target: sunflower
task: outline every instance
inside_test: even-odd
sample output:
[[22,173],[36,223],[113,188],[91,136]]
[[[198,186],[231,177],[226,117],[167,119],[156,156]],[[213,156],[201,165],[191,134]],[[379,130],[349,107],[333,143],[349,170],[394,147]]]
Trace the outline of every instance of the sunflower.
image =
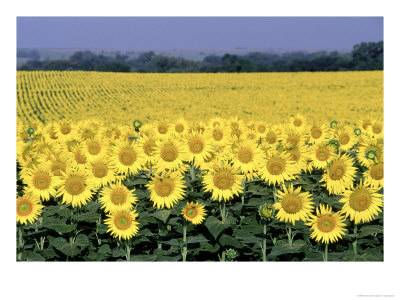
[[235,169],[240,169],[242,173],[246,173],[253,172],[257,171],[264,162],[264,153],[257,146],[254,142],[250,141],[240,141],[236,147],[235,147],[231,156],[232,164]]
[[16,205],[17,221],[21,224],[27,224],[27,222],[34,223],[34,221],[38,219],[39,215],[42,213],[42,209],[45,207],[40,204],[40,201],[38,197],[33,195],[29,193],[25,193],[22,197],[17,198]]
[[370,126],[368,126],[366,133],[369,136],[377,139],[381,139],[383,138],[384,130],[383,125],[383,121],[379,120],[374,120]]
[[77,137],[78,129],[76,123],[70,120],[63,119],[65,120],[62,120],[57,123],[55,123],[54,130],[55,135],[59,141],[64,142],[65,142],[72,139]]
[[383,161],[379,161],[369,167],[363,174],[363,176],[365,179],[366,184],[370,185],[372,188],[376,188],[378,189],[383,187],[384,179],[384,168]]
[[70,154],[68,158],[69,160],[69,165],[76,167],[86,167],[86,165],[88,162],[87,158],[85,154],[80,145],[77,145],[73,146],[70,152]]
[[353,165],[353,160],[348,154],[344,154],[336,157],[329,166],[324,173],[320,182],[324,182],[323,186],[327,188],[329,194],[334,194],[339,195],[344,192],[346,188],[353,188],[353,181],[355,177],[356,169]]
[[290,127],[295,129],[296,131],[300,133],[304,133],[307,129],[307,124],[306,120],[303,115],[297,114],[295,116],[290,119],[289,125]]
[[307,170],[307,163],[310,159],[310,156],[308,147],[304,145],[299,145],[295,147],[290,147],[286,149],[286,153],[290,155],[290,160],[294,162],[294,166],[296,169],[296,173],[300,173]]
[[324,125],[315,125],[317,124],[313,125],[309,131],[309,143],[314,144],[314,143],[323,142],[328,138],[328,132],[329,134],[328,127]]
[[185,183],[182,175],[178,172],[167,172],[160,175],[155,175],[149,182],[146,186],[150,191],[150,199],[153,203],[153,205],[160,209],[166,207],[169,209],[173,207],[178,201],[183,199],[185,194]]
[[287,189],[285,185],[282,185],[283,191],[277,191],[276,195],[280,202],[273,204],[274,209],[278,211],[276,214],[276,218],[281,222],[290,223],[294,225],[296,221],[300,220],[305,221],[311,212],[312,208],[312,200],[310,192],[305,192],[301,193],[301,187],[298,187],[295,191],[292,184],[290,184]]
[[89,162],[90,162],[97,159],[102,158],[108,155],[108,150],[107,143],[101,139],[99,138],[89,138],[81,144],[82,152],[86,157]]
[[62,203],[70,204],[74,207],[85,205],[91,198],[94,192],[93,189],[95,188],[93,182],[88,174],[86,169],[76,169],[68,168],[66,172],[62,172],[61,180],[61,184],[57,193],[57,197],[62,197]]
[[170,129],[169,131],[170,126],[168,122],[163,120],[158,120],[160,121],[156,121],[153,125],[153,128],[157,139],[164,139],[168,137],[169,137]]
[[337,129],[335,137],[339,142],[340,144],[340,150],[345,152],[351,150],[358,141],[357,137],[354,133],[354,131],[347,127]]
[[47,156],[48,155],[44,155],[41,157],[41,161],[42,159],[46,165],[48,165],[51,171],[54,176],[62,176],[62,172],[66,172],[67,168],[71,166],[71,162],[70,162],[68,154],[64,151],[59,151],[61,152],[56,152]]
[[264,180],[270,185],[280,184],[282,184],[286,181],[292,180],[296,178],[295,174],[297,173],[294,161],[291,160],[291,154],[284,152],[279,152],[275,150],[270,150],[266,155],[264,164],[259,171],[259,173]]
[[186,143],[188,155],[188,161],[192,162],[196,160],[204,161],[206,159],[210,156],[213,150],[210,137],[205,133],[201,133],[200,131],[196,131],[189,134],[186,139]]
[[185,219],[195,225],[199,225],[200,224],[204,221],[206,213],[205,207],[204,205],[197,202],[196,203],[192,202],[187,202],[186,206],[182,209],[182,214]]
[[208,123],[208,127],[213,128],[221,128],[225,126],[227,121],[222,118],[218,117],[214,117],[210,119]]
[[270,129],[266,122],[257,122],[255,125],[254,129],[256,133],[258,138],[262,139],[266,137]]
[[140,224],[136,220],[138,215],[135,210],[131,211],[129,209],[117,208],[107,215],[107,219],[103,222],[108,226],[107,232],[110,232],[111,236],[120,240],[123,239],[129,239],[133,237],[137,233],[139,229],[137,225]]
[[355,222],[355,224],[368,222],[374,219],[381,212],[382,212],[381,208],[383,205],[382,195],[377,193],[378,189],[369,186],[366,182],[361,180],[359,184],[355,187],[351,189],[346,189],[343,194],[343,198],[339,200],[340,203],[344,203],[342,210],[346,217],[350,216],[350,220]]
[[378,161],[383,160],[383,144],[379,143],[377,139],[369,138],[368,139],[364,139],[364,142],[358,147],[357,152],[357,159],[361,165],[365,167],[369,167],[374,164]]
[[337,155],[335,154],[336,148],[331,145],[327,145],[327,144],[323,142],[321,143],[317,143],[310,147],[309,150],[310,157],[311,163],[311,167],[313,167],[317,169],[323,169],[327,168],[327,167]]
[[282,143],[287,146],[291,146],[295,147],[298,145],[305,145],[306,135],[301,132],[303,131],[296,131],[298,130],[292,128],[288,128],[288,130],[287,128],[281,136],[282,142]]
[[92,181],[95,186],[95,187],[100,188],[101,186],[105,186],[113,182],[117,179],[115,174],[115,170],[110,162],[108,158],[99,158],[87,164],[87,169]]
[[369,126],[373,124],[372,123],[373,119],[369,116],[365,117],[363,119],[359,120],[358,125],[363,131],[364,132],[366,132]]
[[220,148],[224,147],[228,144],[230,140],[229,127],[225,126],[216,126],[218,127],[214,127],[209,130],[210,131],[209,135],[211,136],[211,141],[216,147],[220,147]]
[[154,168],[161,171],[161,172],[167,170],[173,171],[178,170],[182,166],[184,161],[186,161],[188,157],[188,153],[186,148],[184,144],[180,141],[176,139],[169,138],[163,141],[156,141],[156,146],[154,152],[155,160],[155,164]]
[[41,164],[29,170],[24,175],[23,181],[27,186],[25,190],[33,195],[33,196],[38,197],[44,201],[50,200],[50,196],[56,196],[56,187],[60,185],[60,181],[57,176],[53,176],[48,166]]
[[203,181],[205,192],[212,191],[212,198],[221,202],[222,200],[227,201],[234,197],[234,195],[238,195],[243,192],[242,182],[245,176],[239,174],[238,170],[226,163],[222,163],[221,165],[215,166],[215,168],[211,169],[209,173],[204,175]]
[[139,170],[141,170],[144,164],[145,164],[146,158],[141,148],[138,144],[127,142],[129,141],[125,141],[116,144],[118,145],[113,146],[110,156],[110,161],[115,168],[117,172],[125,174],[137,174]]
[[180,137],[184,136],[188,133],[189,127],[185,119],[183,118],[179,118],[170,124],[169,127],[168,132],[170,132],[174,135]]
[[119,181],[114,184],[110,184],[109,187],[104,187],[101,191],[99,200],[102,205],[102,209],[107,213],[112,211],[118,208],[121,208],[125,210],[129,210],[132,209],[133,204],[137,202],[138,200],[134,193],[134,190],[129,190],[126,186],[122,185],[121,181]]
[[17,153],[17,160],[20,162],[24,162],[29,160],[34,156],[36,155],[37,151],[37,144],[23,142],[21,141],[17,141],[17,149],[16,147]]
[[320,204],[320,206],[316,208],[316,215],[310,215],[306,224],[312,228],[309,229],[313,232],[309,236],[314,239],[318,242],[320,241],[323,243],[327,244],[336,242],[344,236],[346,229],[345,230],[344,216],[339,212],[333,213],[331,207]]
[[262,144],[264,148],[268,149],[269,148],[275,148],[281,140],[281,136],[276,127],[272,127],[274,128],[270,128],[266,134],[266,135],[262,141],[263,144]]

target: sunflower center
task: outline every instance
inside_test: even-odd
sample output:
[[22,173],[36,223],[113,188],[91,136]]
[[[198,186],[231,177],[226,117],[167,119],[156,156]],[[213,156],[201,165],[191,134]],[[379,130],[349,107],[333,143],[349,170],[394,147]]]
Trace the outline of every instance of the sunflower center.
[[88,152],[93,155],[97,155],[101,151],[101,147],[99,143],[93,141],[88,144]]
[[350,138],[348,134],[344,134],[339,137],[339,141],[341,145],[346,145],[350,140]]
[[158,132],[161,134],[166,134],[168,130],[168,127],[164,124],[160,124],[158,127]]
[[326,232],[330,232],[335,229],[336,222],[334,218],[330,215],[323,215],[318,218],[317,227],[319,230],[326,233]]
[[289,136],[287,140],[291,145],[296,146],[297,146],[297,145],[299,142],[299,137],[297,136]]
[[94,176],[98,178],[102,178],[106,176],[108,172],[108,170],[107,166],[103,163],[98,163],[94,165],[93,166],[93,172]]
[[372,122],[371,121],[367,120],[363,122],[362,126],[364,129],[368,129],[366,128],[372,124]]
[[282,207],[286,213],[293,214],[294,214],[300,211],[302,207],[302,201],[300,197],[295,195],[288,195],[283,198],[282,197],[281,203]]
[[171,195],[172,192],[174,187],[172,182],[168,180],[164,179],[164,180],[157,183],[156,182],[155,189],[157,194],[162,197],[167,197],[167,196]]
[[187,210],[187,217],[192,218],[194,218],[198,215],[198,211],[194,208],[193,207],[188,209]]
[[371,167],[370,172],[371,177],[375,180],[381,180],[383,177],[384,176],[383,165],[375,165]]
[[130,166],[136,161],[137,157],[137,156],[134,150],[129,148],[124,148],[123,150],[122,148],[119,154],[119,160],[122,164],[126,166]]
[[31,203],[28,201],[24,200],[20,202],[17,207],[17,214],[20,216],[26,216],[30,214],[32,212],[33,208],[32,203]]
[[213,137],[215,141],[219,141],[223,138],[223,134],[222,131],[221,131],[217,130],[219,131],[214,131],[213,136]]
[[66,135],[70,133],[71,132],[71,128],[69,124],[63,124],[60,126],[60,130],[62,134]]
[[370,193],[367,190],[361,189],[353,192],[354,193],[350,196],[349,205],[350,207],[356,211],[361,212],[366,210],[370,207],[372,198]]
[[39,172],[41,173],[37,173],[34,178],[34,184],[35,188],[40,189],[38,190],[43,190],[47,189],[50,185],[51,181],[51,177],[47,174],[43,172]]
[[267,139],[268,143],[273,144],[275,143],[277,139],[276,135],[272,134],[274,133],[269,133],[267,137]]
[[147,141],[144,145],[143,148],[145,153],[150,156],[154,150],[154,147],[156,147],[156,143],[152,140],[149,140],[151,141]]
[[72,177],[68,178],[65,184],[65,190],[70,194],[75,196],[80,194],[84,191],[86,186],[85,183],[85,179],[80,176],[70,176]]
[[262,215],[266,218],[270,218],[272,216],[273,210],[271,206],[269,205],[267,205],[263,207],[262,210]]
[[269,161],[267,163],[267,168],[269,172],[273,175],[278,175],[282,173],[284,171],[285,167],[285,162],[280,158],[275,158],[276,157],[269,159]]
[[111,195],[111,199],[112,203],[116,205],[120,205],[125,203],[127,199],[127,193],[122,190],[114,190]]
[[372,128],[373,133],[378,134],[382,131],[382,127],[379,125],[373,125]]
[[114,225],[120,230],[124,230],[128,229],[131,225],[132,224],[132,220],[131,216],[127,213],[118,213],[114,220]]
[[302,125],[302,120],[297,118],[293,121],[294,126],[299,127]]
[[178,155],[178,151],[177,151],[176,147],[171,145],[172,146],[164,146],[161,150],[161,157],[164,161],[171,162],[177,159]]
[[184,130],[184,126],[181,124],[177,124],[175,127],[175,131],[179,133],[182,133]]
[[87,160],[85,156],[84,155],[79,152],[81,151],[77,151],[76,153],[75,151],[75,156],[74,154],[76,162],[80,164],[85,164]]
[[238,157],[239,161],[243,163],[247,163],[251,162],[253,158],[253,154],[251,150],[247,149],[241,149],[238,153]]
[[258,128],[258,132],[263,133],[264,133],[266,129],[264,125],[259,125]]
[[55,176],[60,176],[62,175],[61,171],[65,172],[66,170],[66,163],[61,161],[54,161],[52,165],[51,170]]
[[234,182],[234,175],[230,172],[226,170],[221,170],[223,171],[218,171],[214,176],[214,185],[219,189],[224,190],[229,189],[233,186]]
[[316,150],[316,156],[319,161],[327,161],[325,160],[329,159],[330,155],[329,150],[326,148],[321,148]]
[[311,136],[315,139],[316,139],[320,138],[322,134],[322,130],[318,128],[313,128],[311,134]]
[[333,163],[329,168],[329,172],[330,178],[334,180],[338,180],[342,178],[345,175],[346,169],[344,165],[336,163]]
[[201,153],[204,148],[204,145],[202,140],[198,138],[194,138],[189,144],[189,148],[191,152],[196,154]]

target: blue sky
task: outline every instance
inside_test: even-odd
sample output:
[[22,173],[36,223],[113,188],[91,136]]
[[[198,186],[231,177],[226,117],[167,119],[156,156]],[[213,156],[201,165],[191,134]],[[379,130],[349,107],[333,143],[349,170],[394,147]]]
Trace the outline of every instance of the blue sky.
[[365,41],[378,41],[383,40],[383,17],[17,17],[17,48],[116,49],[130,49],[134,50],[149,49],[231,49],[239,47],[254,49],[275,49],[294,50],[298,49],[351,50],[353,45]]

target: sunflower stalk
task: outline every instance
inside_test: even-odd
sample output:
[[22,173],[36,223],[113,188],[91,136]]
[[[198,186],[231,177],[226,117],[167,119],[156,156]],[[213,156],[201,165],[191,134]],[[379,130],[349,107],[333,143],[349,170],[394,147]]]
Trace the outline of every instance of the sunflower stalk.
[[357,255],[357,247],[358,239],[357,224],[355,224],[354,227],[354,231],[355,239],[352,245],[353,245],[353,251],[355,258]]
[[296,233],[292,233],[292,225],[290,224],[288,224],[288,228],[286,230],[287,233],[289,246],[292,247],[293,241],[295,234]]
[[267,231],[267,227],[266,222],[264,222],[263,227],[263,244],[262,248],[263,260],[264,262],[267,261],[266,250],[266,243],[267,237],[266,235]]
[[224,202],[220,203],[220,208],[221,220],[224,224],[226,223],[227,213],[226,208],[226,204],[227,203]]
[[242,206],[243,204],[244,206],[245,194],[246,184],[246,180],[244,179],[243,178],[242,185],[241,183],[243,189],[243,193],[241,197]]
[[22,260],[22,256],[23,242],[22,230],[21,226],[18,226],[18,240],[17,249],[18,247],[17,256],[17,261],[21,261]]
[[325,250],[323,254],[323,260],[324,262],[328,262],[328,243],[326,243],[325,246]]
[[126,243],[126,260],[129,261],[130,261],[130,256],[131,258],[130,254],[131,252],[131,248],[129,244],[129,240],[127,240]]
[[188,221],[184,220],[183,229],[183,241],[182,258],[183,262],[185,262],[186,261],[187,253],[187,222]]

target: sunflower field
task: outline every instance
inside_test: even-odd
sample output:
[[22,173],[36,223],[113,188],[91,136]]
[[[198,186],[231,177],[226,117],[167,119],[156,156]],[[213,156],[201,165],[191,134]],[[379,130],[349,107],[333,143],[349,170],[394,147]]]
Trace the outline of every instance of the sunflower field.
[[[92,72],[85,78],[100,76],[96,80],[82,80],[86,72],[18,72],[17,103],[17,261],[383,261],[383,131],[381,87],[381,72],[349,72],[347,81],[336,73],[328,75],[337,78],[334,85],[321,74],[306,74],[297,90],[306,89],[313,92],[294,95],[297,74],[267,74],[275,85],[283,78],[291,85],[274,94],[280,112],[273,118],[267,118],[277,108],[267,100],[262,101],[247,92],[235,95],[225,110],[219,108],[224,117],[210,111],[212,96],[222,97],[216,89],[218,82],[209,81],[208,94],[196,117],[190,117],[196,110],[188,109],[188,117],[176,117],[168,103],[185,90],[191,96],[199,94],[188,87],[191,81],[162,84],[163,74],[145,74],[159,79],[149,87],[140,80],[134,84],[148,90],[130,94],[123,74],[110,74],[109,82],[95,81],[108,75]],[[268,89],[252,74],[234,74],[231,84],[247,87],[247,83],[262,95]],[[151,97],[147,104],[143,101],[135,107],[121,94],[126,93],[134,97],[145,97],[147,92],[155,94],[156,86],[159,99],[165,94],[164,102]],[[328,97],[312,109],[320,96],[318,89]],[[117,105],[128,107],[120,117]],[[224,77],[225,84],[219,82],[222,92],[230,81]],[[191,104],[186,98],[173,105]],[[60,107],[52,111],[41,108],[45,106]],[[356,106],[355,90],[362,105]],[[353,83],[353,89],[339,88]],[[109,97],[109,101],[101,102],[100,97]],[[203,82],[206,75],[201,74],[199,81]],[[332,114],[341,116],[332,120]],[[93,97],[95,89],[99,98]]]

